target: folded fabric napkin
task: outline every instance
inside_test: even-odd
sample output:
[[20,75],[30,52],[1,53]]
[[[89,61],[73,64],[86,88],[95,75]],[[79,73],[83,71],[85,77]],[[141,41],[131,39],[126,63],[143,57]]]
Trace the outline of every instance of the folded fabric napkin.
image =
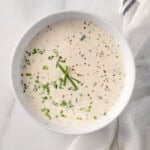
[[149,58],[150,54],[149,48],[150,50],[150,0],[122,0],[119,12],[122,17],[123,21],[123,31],[122,29],[123,34],[129,43],[130,46],[136,59],[137,75],[135,87],[133,95],[130,102],[125,110],[121,115],[121,116],[108,126],[101,130],[97,132],[85,135],[77,136],[73,141],[68,149],[69,150],[150,150],[150,115],[149,117],[150,111],[150,66],[150,62]]

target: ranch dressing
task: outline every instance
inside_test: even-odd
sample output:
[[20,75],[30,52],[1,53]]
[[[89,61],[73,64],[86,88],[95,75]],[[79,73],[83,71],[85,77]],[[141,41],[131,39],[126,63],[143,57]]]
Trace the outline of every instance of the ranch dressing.
[[120,48],[112,36],[111,36],[102,29],[91,22],[85,21],[67,21],[59,23],[47,27],[35,36],[26,49],[21,71],[21,82],[23,89],[25,95],[35,111],[44,118],[55,123],[67,126],[79,126],[92,123],[106,116],[109,112],[109,111],[117,100],[122,90],[124,82],[124,73],[123,60]]

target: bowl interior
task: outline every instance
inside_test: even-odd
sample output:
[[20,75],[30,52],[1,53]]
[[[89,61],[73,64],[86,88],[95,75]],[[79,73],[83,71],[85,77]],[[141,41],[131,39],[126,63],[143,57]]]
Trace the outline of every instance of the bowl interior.
[[[20,41],[17,47],[13,57],[11,69],[12,84],[15,96],[20,102],[24,108],[32,117],[37,122],[41,125],[47,128],[47,129],[61,133],[70,134],[80,134],[87,133],[100,129],[105,126],[109,124],[112,121],[122,112],[124,108],[127,104],[129,100],[134,86],[135,74],[135,70],[133,58],[130,49],[128,45],[124,39],[118,31],[107,21],[101,17],[88,13],[76,11],[67,11],[63,12],[60,12],[50,15],[34,24],[24,35]],[[24,54],[25,49],[28,44],[31,40],[39,32],[48,25],[50,25],[54,23],[60,22],[67,20],[80,20],[91,21],[93,22],[102,28],[113,36],[119,44],[121,48],[123,55],[123,59],[125,71],[125,75],[124,85],[123,89],[119,98],[108,114],[104,119],[96,121],[95,124],[83,127],[70,128],[59,125],[57,125],[51,122],[49,122],[41,118],[33,109],[26,99],[22,91],[22,88],[20,82],[20,67]]]

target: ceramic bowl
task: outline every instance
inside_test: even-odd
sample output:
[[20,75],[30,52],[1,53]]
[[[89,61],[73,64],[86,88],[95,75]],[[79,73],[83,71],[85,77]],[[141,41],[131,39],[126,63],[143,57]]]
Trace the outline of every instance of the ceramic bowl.
[[[135,69],[134,60],[132,55],[131,50],[126,41],[121,34],[117,31],[115,27],[105,19],[102,17],[91,13],[79,11],[62,11],[50,15],[38,21],[30,27],[20,40],[20,41],[17,46],[14,54],[12,59],[11,70],[11,78],[13,90],[14,94],[16,98],[20,103],[29,115],[38,123],[43,127],[47,128],[46,129],[60,133],[69,134],[80,134],[89,133],[103,128],[109,124],[120,115],[120,114],[124,109],[129,101],[134,87],[135,75]],[[123,56],[123,59],[125,71],[125,76],[123,89],[120,95],[120,96],[112,108],[108,113],[104,119],[97,120],[94,124],[86,126],[73,128],[74,127],[65,127],[61,125],[57,125],[50,121],[47,121],[41,118],[34,110],[26,99],[22,91],[22,89],[20,79],[21,64],[24,54],[26,47],[31,40],[31,39],[35,37],[37,33],[38,33],[48,25],[50,25],[59,22],[64,21],[66,20],[80,20],[91,21],[96,24],[101,28],[105,30],[111,34],[116,40],[119,44],[121,48]]]

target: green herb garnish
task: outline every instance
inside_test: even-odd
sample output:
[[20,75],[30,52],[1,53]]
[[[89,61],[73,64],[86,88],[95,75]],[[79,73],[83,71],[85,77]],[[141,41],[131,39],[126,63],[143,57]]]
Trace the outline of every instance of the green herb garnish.
[[37,54],[41,54],[42,55],[45,51],[45,49],[41,50],[42,49],[33,49],[32,52],[33,55],[39,53]]
[[31,77],[33,75],[30,73],[26,73],[26,76]]
[[97,120],[97,117],[95,116],[92,117],[94,118],[92,119]]
[[49,109],[45,108],[41,109],[41,110],[45,115],[46,116],[51,120],[50,111]]
[[44,102],[49,99],[47,98],[49,97],[45,96],[41,98],[43,99],[42,102],[42,103],[46,103]]
[[48,70],[48,66],[44,65],[42,69],[44,70]]
[[77,120],[82,120],[82,117],[76,117]]
[[72,79],[78,83],[82,83],[81,82],[73,77],[71,77]]
[[68,102],[64,100],[62,100],[62,102],[60,104],[61,107],[63,107],[71,108],[75,105],[73,105],[71,100],[68,101]]
[[66,66],[65,74],[64,81],[64,87],[66,84],[67,79],[67,75],[69,72],[69,68],[70,67]]
[[58,66],[62,72],[63,72],[66,77],[70,82],[76,91],[78,88],[77,86],[71,77],[69,75],[67,71],[66,73],[66,71],[61,65],[60,63]]
[[32,54],[36,54],[37,53],[37,49],[33,49],[32,52]]
[[64,99],[60,104],[61,107],[63,107],[67,105],[67,103]]
[[49,97],[46,96],[42,97],[42,99],[47,100],[48,98]]
[[43,86],[43,90],[47,90],[49,88],[48,84],[43,84],[42,88]]
[[88,112],[90,112],[92,107],[93,106],[89,105],[87,111]]
[[50,89],[48,83],[42,85],[43,91],[47,91],[48,96],[50,93]]
[[39,83],[39,80],[35,80],[35,83]]

